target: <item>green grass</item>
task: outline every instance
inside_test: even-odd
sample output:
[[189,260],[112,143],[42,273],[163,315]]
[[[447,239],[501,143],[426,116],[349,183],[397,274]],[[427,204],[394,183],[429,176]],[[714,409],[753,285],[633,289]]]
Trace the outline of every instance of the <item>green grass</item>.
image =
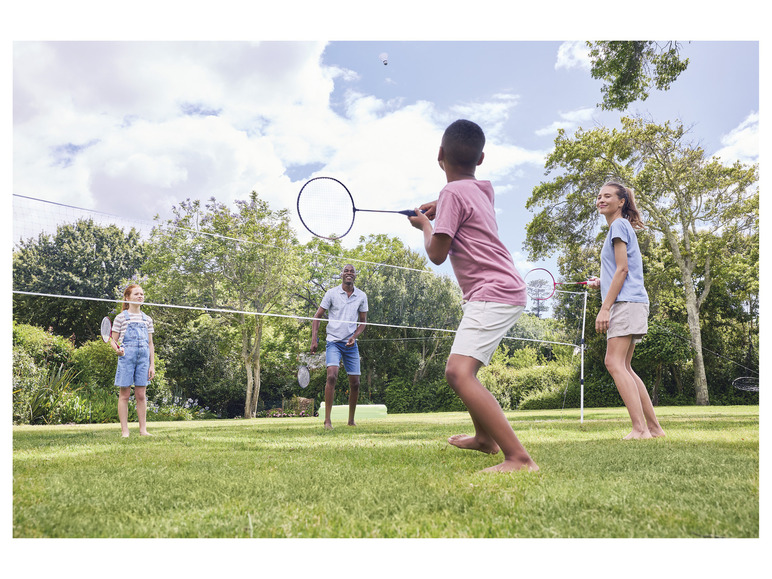
[[668,437],[649,441],[621,441],[630,428],[625,409],[588,409],[580,426],[577,410],[508,412],[514,429],[542,470],[537,473],[490,474],[477,472],[500,461],[500,457],[456,449],[444,442],[449,435],[472,430],[467,413],[392,415],[379,419],[361,419],[355,429],[338,422],[334,431],[324,431],[320,419],[302,418],[150,423],[153,438],[140,438],[134,423],[130,439],[120,439],[118,425],[13,427],[13,537],[678,537],[759,537],[759,407],[677,407],[657,409]]

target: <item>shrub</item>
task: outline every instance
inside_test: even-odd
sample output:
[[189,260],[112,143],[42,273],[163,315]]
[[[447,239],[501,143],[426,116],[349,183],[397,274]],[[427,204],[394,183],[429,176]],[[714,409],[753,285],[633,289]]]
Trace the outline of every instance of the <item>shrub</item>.
[[385,403],[389,413],[405,413],[412,412],[412,395],[411,390],[412,384],[402,378],[398,378],[391,381],[386,388],[384,394]]
[[446,380],[442,379],[414,384],[408,379],[396,378],[390,382],[385,391],[384,399],[389,413],[435,412],[462,411],[466,409],[462,401],[448,385]]
[[66,366],[70,363],[75,348],[69,340],[49,333],[40,328],[25,324],[19,324],[14,321],[12,326],[13,342],[13,347],[19,347],[28,353],[32,358],[37,366],[45,368],[51,366],[55,367]]
[[72,368],[65,370],[62,364],[59,368],[54,368],[47,373],[39,373],[36,380],[29,380],[18,389],[14,391],[14,420],[22,423],[37,424],[52,424],[61,422],[61,410],[68,402],[76,373]]
[[504,410],[513,410],[521,407],[521,402],[533,392],[548,391],[558,389],[562,392],[572,380],[578,382],[578,369],[572,365],[562,365],[554,363],[541,366],[517,369],[499,364],[492,364],[481,369],[478,375],[480,381],[496,398]]
[[[105,389],[113,391],[117,397],[117,389],[114,385],[117,365],[117,357],[114,350],[100,339],[86,343],[74,351],[72,358],[73,367],[79,372],[79,382],[89,397]],[[165,362],[155,353],[154,360],[156,375],[147,386],[147,396],[149,400],[159,400],[163,398],[171,398],[171,390],[165,376]]]

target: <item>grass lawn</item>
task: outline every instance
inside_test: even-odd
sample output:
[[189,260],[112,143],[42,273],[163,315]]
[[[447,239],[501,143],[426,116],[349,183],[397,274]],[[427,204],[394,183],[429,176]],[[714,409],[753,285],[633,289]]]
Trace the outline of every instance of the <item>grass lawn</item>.
[[448,446],[447,436],[472,430],[467,413],[389,415],[384,418],[360,419],[354,429],[339,421],[333,431],[325,431],[319,418],[295,418],[149,423],[153,437],[139,437],[136,424],[131,424],[132,437],[121,440],[119,425],[21,426],[13,428],[13,537],[373,537],[498,538],[659,537],[664,538],[759,537],[759,407],[660,407],[657,411],[668,437],[649,441],[621,441],[630,429],[625,409],[585,409],[585,423],[580,425],[577,410],[510,412],[507,417],[542,471],[499,474],[477,472],[502,459]]

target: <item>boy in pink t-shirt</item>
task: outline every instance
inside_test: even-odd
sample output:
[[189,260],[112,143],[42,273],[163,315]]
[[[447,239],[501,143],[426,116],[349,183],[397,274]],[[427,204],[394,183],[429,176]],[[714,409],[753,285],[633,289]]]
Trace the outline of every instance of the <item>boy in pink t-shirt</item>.
[[[487,365],[503,337],[520,316],[526,303],[525,284],[516,269],[510,254],[498,237],[494,208],[494,193],[490,182],[475,179],[475,169],[483,162],[484,132],[472,121],[458,120],[445,130],[437,159],[447,178],[447,184],[440,193],[438,200],[422,205],[409,220],[414,227],[423,231],[425,248],[430,261],[439,265],[449,256],[465,301],[464,313],[446,365],[445,378],[469,410],[475,429],[474,436],[456,435],[449,438],[449,443],[460,448],[476,450],[492,454],[503,452],[505,461],[484,470],[503,472],[524,469],[535,471],[539,468],[519,441],[496,399],[477,379],[476,374],[482,365]],[[436,220],[434,229],[430,220]]]

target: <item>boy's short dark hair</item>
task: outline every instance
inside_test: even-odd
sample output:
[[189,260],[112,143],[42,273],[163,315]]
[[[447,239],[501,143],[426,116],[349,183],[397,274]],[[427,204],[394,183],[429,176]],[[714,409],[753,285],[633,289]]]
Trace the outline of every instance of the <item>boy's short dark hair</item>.
[[479,162],[485,143],[485,136],[483,130],[475,123],[464,119],[460,119],[447,126],[442,139],[442,145],[445,155],[445,160],[453,165],[463,167],[475,167]]

